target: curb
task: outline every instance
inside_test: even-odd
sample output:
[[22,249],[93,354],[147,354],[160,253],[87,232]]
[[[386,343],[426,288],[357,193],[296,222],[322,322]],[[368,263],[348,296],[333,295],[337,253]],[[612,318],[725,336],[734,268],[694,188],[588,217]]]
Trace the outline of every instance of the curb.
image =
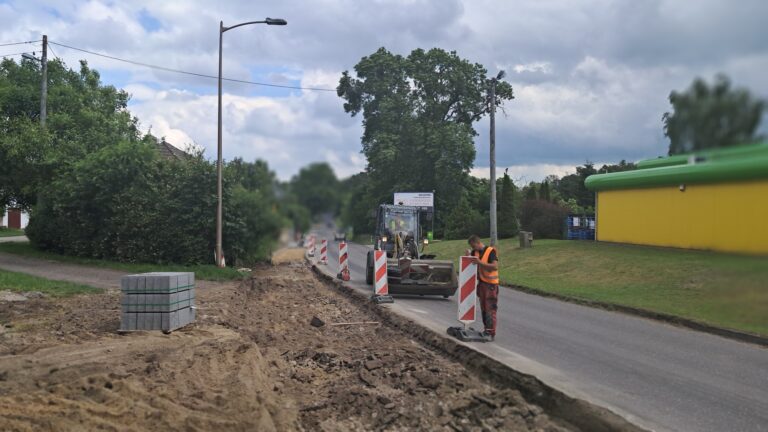
[[598,301],[582,299],[519,285],[502,282],[501,286],[529,294],[556,299],[562,301],[605,310],[624,313],[630,315],[653,320],[734,340],[768,348],[768,337],[750,333],[715,326],[690,319],[628,306]]
[[373,304],[368,297],[331,276],[324,273],[315,265],[310,262],[312,270],[318,277],[330,287],[355,300],[356,305],[366,311],[374,314],[384,323],[459,362],[494,386],[500,385],[517,389],[528,402],[538,405],[554,418],[582,431],[597,432],[619,431],[639,432],[644,430],[609,410],[580,399],[571,397],[547,385],[534,376],[522,373],[477,351],[457,342],[453,339],[440,334],[394,312]]

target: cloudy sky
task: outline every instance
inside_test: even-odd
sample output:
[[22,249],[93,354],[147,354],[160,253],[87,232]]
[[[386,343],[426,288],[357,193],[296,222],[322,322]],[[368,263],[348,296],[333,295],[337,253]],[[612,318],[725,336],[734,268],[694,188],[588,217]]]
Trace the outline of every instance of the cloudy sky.
[[[672,89],[685,89],[697,75],[710,79],[719,71],[730,75],[736,85],[747,87],[760,96],[768,98],[768,28],[768,3],[764,0],[615,0],[541,0],[519,1],[487,0],[398,0],[166,1],[0,0],[0,43],[35,40],[46,33],[53,42],[151,64],[212,75],[216,75],[219,20],[227,25],[270,17],[286,18],[288,26],[254,26],[239,28],[224,34],[224,75],[229,78],[302,87],[335,88],[341,72],[381,46],[405,55],[415,48],[441,47],[487,67],[492,74],[503,68],[517,95],[497,121],[498,166],[508,167],[518,181],[538,180],[549,173],[562,175],[587,160],[599,163],[654,157],[665,153],[667,145],[662,132],[661,116],[668,108],[667,96]],[[282,89],[226,82],[224,100],[224,157],[265,158],[281,179],[287,179],[310,161],[328,161],[340,177],[365,169],[365,159],[360,153],[361,120],[344,114],[341,100],[332,92]],[[74,68],[82,57],[101,72],[103,81],[131,92],[130,109],[143,127],[179,146],[192,142],[205,148],[208,157],[216,157],[216,81],[127,64],[53,45],[53,53]],[[487,121],[479,122],[474,174],[488,176]],[[0,47],[0,55],[22,51],[19,46]]]

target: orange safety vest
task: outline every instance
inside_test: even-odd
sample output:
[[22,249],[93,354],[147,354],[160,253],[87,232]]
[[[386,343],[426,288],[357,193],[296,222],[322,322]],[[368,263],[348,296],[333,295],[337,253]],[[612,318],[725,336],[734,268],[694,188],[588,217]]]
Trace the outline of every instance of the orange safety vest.
[[[478,266],[479,279],[484,282],[490,284],[495,285],[499,285],[499,279],[498,270],[484,270],[482,267]],[[491,252],[495,249],[489,245],[485,250],[481,258],[479,251],[473,251],[473,256],[478,257],[481,262],[488,264],[489,257]]]

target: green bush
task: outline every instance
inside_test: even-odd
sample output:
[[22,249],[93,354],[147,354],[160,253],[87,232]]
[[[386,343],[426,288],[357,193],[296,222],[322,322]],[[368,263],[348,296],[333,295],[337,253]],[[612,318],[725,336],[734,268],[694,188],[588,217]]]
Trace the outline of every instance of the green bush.
[[554,203],[536,199],[538,200],[524,200],[521,211],[521,225],[523,230],[533,232],[534,238],[543,239],[541,238],[560,239],[563,237],[563,232],[564,222],[569,210]]
[[[160,159],[149,144],[125,142],[103,148],[87,156],[52,182],[48,188],[40,192],[38,203],[31,214],[27,234],[33,244],[42,249],[75,256],[112,260],[123,262],[197,264],[212,262],[215,245],[216,179],[215,165],[198,156],[182,161]],[[248,191],[237,183],[224,182],[224,240],[225,256],[230,264],[247,264],[267,256],[269,248],[279,232],[280,218],[258,191]]]

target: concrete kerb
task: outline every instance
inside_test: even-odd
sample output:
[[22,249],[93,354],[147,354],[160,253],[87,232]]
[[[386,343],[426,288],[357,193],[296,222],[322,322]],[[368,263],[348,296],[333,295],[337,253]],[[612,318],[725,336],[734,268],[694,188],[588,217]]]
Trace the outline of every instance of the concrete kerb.
[[310,262],[313,272],[328,285],[336,289],[343,294],[354,299],[357,306],[376,315],[383,323],[413,337],[417,340],[461,363],[470,370],[493,385],[518,389],[526,400],[543,408],[553,417],[571,426],[583,431],[598,432],[618,431],[637,432],[644,430],[609,410],[580,399],[574,398],[547,385],[534,376],[522,373],[466,345],[457,342],[453,339],[425,327],[386,308],[379,307],[368,301],[368,297],[327,274]]
[[502,286],[519,291],[543,297],[554,298],[558,300],[590,307],[611,311],[619,312],[639,317],[663,322],[669,324],[694,330],[742,342],[756,345],[764,347],[768,347],[768,337],[750,333],[714,326],[697,321],[672,315],[647,310],[633,307],[597,301],[581,299],[544,291],[528,287],[506,283],[502,280]]

